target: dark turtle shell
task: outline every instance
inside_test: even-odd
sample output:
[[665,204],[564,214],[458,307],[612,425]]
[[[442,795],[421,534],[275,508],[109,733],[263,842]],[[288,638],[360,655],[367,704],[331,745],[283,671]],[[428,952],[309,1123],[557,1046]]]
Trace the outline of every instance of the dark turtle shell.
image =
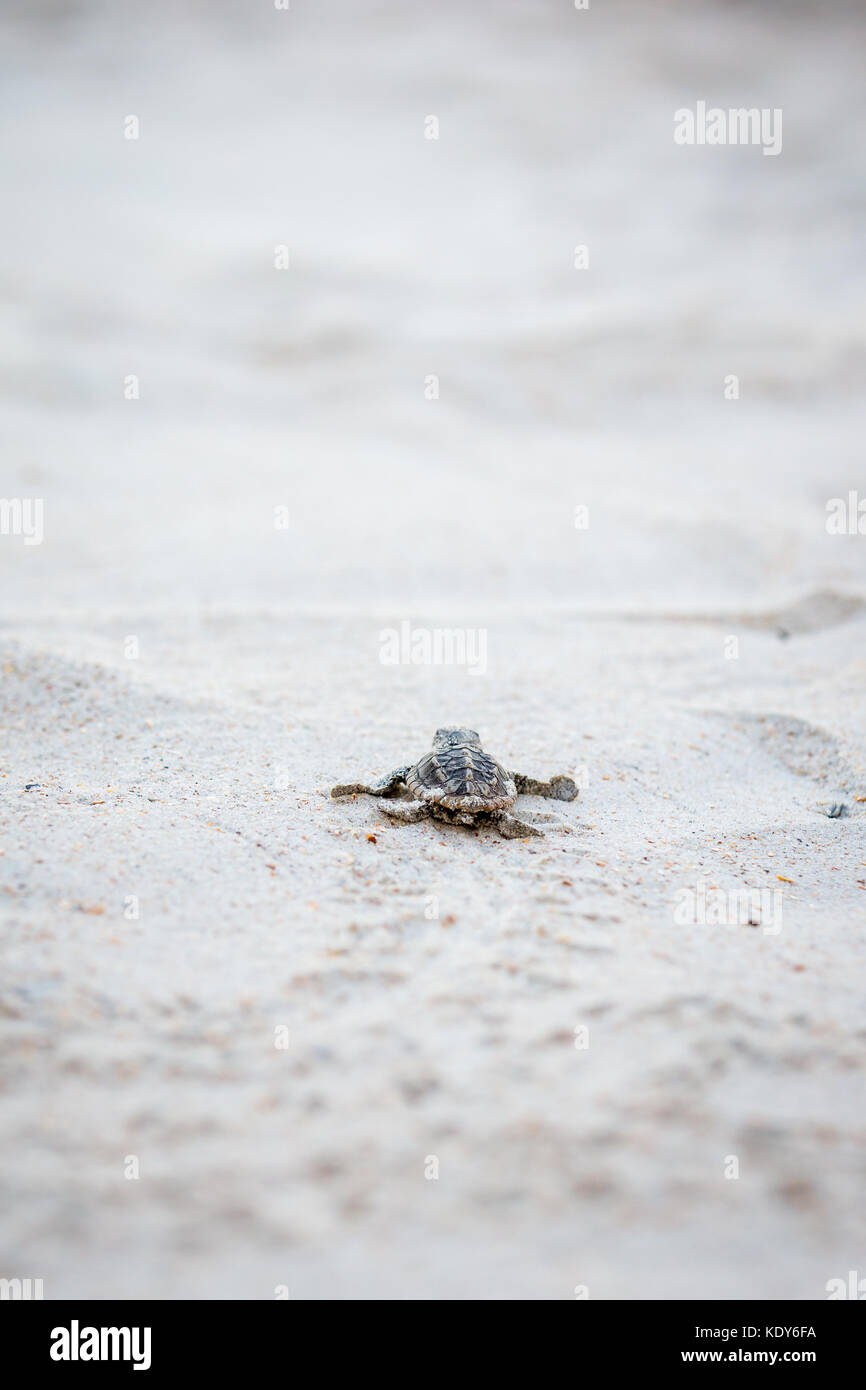
[[446,809],[478,811],[507,809],[516,800],[516,789],[514,781],[495,759],[481,749],[467,744],[433,750],[415,765],[406,776],[407,789],[415,799],[439,805]]

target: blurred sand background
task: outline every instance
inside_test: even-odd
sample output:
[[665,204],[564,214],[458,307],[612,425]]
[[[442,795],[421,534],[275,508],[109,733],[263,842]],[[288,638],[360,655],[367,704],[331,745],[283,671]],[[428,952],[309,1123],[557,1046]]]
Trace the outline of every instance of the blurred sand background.
[[[331,3],[9,3],[2,8],[1,496],[44,498],[44,544],[0,535],[1,1277],[44,1277],[46,1297],[253,1298],[477,1298],[685,1298],[823,1298],[827,1280],[866,1269],[863,959],[866,918],[866,537],[827,534],[826,501],[865,488],[866,275],[863,263],[866,19],[855,5],[658,3]],[[427,825],[392,827],[372,803],[330,804],[326,789],[418,758],[444,722],[470,723],[505,763],[540,776],[581,767],[584,787],[562,830],[527,844]],[[783,151],[675,146],[673,111],[697,102],[783,108]],[[488,671],[381,665],[378,633],[401,622],[487,630]],[[784,929],[676,924],[677,892],[697,884],[784,891]]]

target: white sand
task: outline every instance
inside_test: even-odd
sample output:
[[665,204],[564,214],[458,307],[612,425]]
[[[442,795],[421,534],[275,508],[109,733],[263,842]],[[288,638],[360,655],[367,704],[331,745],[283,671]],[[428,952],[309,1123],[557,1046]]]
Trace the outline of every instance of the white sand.
[[[46,1296],[270,1298],[279,1284],[297,1298],[568,1298],[583,1284],[592,1298],[823,1297],[827,1280],[863,1267],[866,537],[827,535],[824,505],[863,482],[864,273],[853,258],[863,166],[862,20],[843,7],[819,23],[808,6],[495,7],[298,5],[287,15],[213,3],[128,10],[95,3],[54,24],[6,7],[10,64],[3,172],[19,191],[5,212],[0,391],[7,459],[0,495],[45,498],[45,543],[0,535],[0,826],[2,1219],[0,1277],[44,1277]],[[423,752],[437,724],[471,723],[504,763],[538,775],[584,768],[584,791],[544,840],[513,843],[429,824],[394,827],[371,802],[329,803],[331,783],[377,775]],[[670,137],[673,109],[698,98],[785,108],[785,150],[677,150]],[[488,671],[382,666],[378,634],[401,621],[488,631]],[[783,929],[677,923],[677,894],[697,885],[783,891]],[[591,245],[591,271],[572,270],[575,243]],[[142,140],[122,141],[127,113],[141,115]],[[291,271],[270,267],[279,242],[291,244]],[[741,375],[741,400],[722,399],[726,373]],[[122,399],[126,374],[141,375],[141,400]],[[441,140],[423,141],[427,113],[440,114]],[[423,399],[427,374],[440,375],[440,400]],[[576,504],[590,506],[589,530],[574,530]],[[288,532],[271,525],[278,504],[292,513]]]

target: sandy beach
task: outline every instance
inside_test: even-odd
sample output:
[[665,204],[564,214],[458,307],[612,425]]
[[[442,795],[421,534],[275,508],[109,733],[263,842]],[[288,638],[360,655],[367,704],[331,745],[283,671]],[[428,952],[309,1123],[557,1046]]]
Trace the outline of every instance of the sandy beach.
[[[0,534],[0,1277],[43,1277],[46,1297],[308,1299],[814,1299],[865,1262],[866,530],[828,531],[828,502],[865,496],[866,277],[861,258],[866,107],[860,64],[865,20],[852,5],[820,21],[807,5],[408,5],[294,4],[288,13],[230,3],[121,7],[93,1],[43,12],[4,7],[4,256],[0,270],[0,497],[43,501],[42,543]],[[426,753],[437,725],[468,724],[507,768],[577,776],[581,795],[527,842],[434,824],[396,825],[370,800],[330,801],[332,784],[374,778]],[[700,99],[784,110],[783,149],[677,147],[673,111]],[[382,662],[384,631],[484,633],[482,666]],[[529,797],[516,808],[530,819],[552,808]]]

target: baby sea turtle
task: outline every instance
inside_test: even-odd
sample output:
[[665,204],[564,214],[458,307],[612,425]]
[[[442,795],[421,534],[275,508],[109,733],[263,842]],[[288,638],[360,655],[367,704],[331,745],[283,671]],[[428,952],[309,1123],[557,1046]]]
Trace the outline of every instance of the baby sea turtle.
[[399,768],[373,786],[358,783],[336,786],[330,792],[332,799],[363,793],[383,799],[382,809],[391,817],[411,823],[430,816],[450,823],[470,826],[493,825],[505,839],[539,836],[542,832],[510,815],[509,811],[519,794],[539,795],[562,801],[573,801],[578,795],[577,786],[570,777],[559,775],[544,783],[520,773],[508,772],[491,756],[483,751],[478,733],[467,728],[440,728],[435,732],[432,749],[416,765]]

